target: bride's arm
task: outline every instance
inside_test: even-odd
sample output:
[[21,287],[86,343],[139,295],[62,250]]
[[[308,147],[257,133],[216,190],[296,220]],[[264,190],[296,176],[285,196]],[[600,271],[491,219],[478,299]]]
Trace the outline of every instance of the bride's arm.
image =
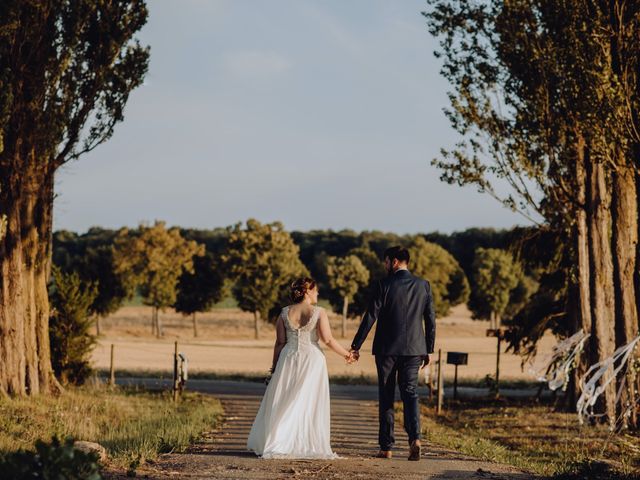
[[329,321],[328,316],[325,310],[321,309],[319,318],[318,327],[318,333],[320,338],[327,346],[340,355],[348,361],[350,358],[350,353],[337,342],[334,338],[331,332],[330,322]]
[[286,332],[283,321],[281,316],[279,316],[276,325],[276,339],[274,347],[273,361],[272,363],[271,372],[275,371],[279,356],[282,349],[286,343]]

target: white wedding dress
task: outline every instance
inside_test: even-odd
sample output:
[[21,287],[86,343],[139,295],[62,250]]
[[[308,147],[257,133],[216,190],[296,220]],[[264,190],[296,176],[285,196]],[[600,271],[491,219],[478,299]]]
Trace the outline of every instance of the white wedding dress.
[[288,315],[289,307],[285,307],[281,313],[286,331],[286,344],[281,351],[275,370],[268,385],[252,427],[247,442],[247,448],[266,459],[275,458],[333,459],[338,457],[330,448],[330,404],[328,374],[325,357],[318,343],[317,326],[320,308],[315,306],[312,315],[307,324],[297,329],[292,327]]

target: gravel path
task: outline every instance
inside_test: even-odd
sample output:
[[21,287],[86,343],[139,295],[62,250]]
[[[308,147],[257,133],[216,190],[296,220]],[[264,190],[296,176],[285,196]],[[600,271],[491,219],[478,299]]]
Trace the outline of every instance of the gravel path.
[[[421,462],[407,462],[407,437],[400,425],[396,424],[396,449],[392,460],[375,459],[371,457],[377,450],[377,406],[374,389],[355,386],[331,386],[332,430],[332,448],[343,458],[331,461],[313,460],[261,460],[245,450],[246,440],[264,390],[264,385],[246,382],[202,381],[190,382],[191,389],[213,394],[222,401],[226,415],[219,429],[208,433],[185,453],[162,455],[156,463],[138,470],[138,476],[143,478],[228,479],[282,479],[287,478],[308,479],[464,479],[521,480],[537,478],[512,467],[478,460],[432,444],[426,444]],[[141,384],[150,387],[167,387],[167,381],[134,379],[125,379],[118,383]]]

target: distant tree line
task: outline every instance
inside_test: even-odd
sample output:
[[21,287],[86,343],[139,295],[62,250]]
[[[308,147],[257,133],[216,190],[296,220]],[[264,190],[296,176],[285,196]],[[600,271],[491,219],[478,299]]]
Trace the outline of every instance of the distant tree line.
[[262,320],[273,321],[282,307],[288,303],[288,286],[297,276],[310,275],[317,279],[322,296],[336,310],[343,313],[343,335],[347,318],[361,315],[365,311],[374,283],[387,275],[381,257],[386,248],[399,244],[411,249],[411,271],[431,281],[438,316],[446,316],[453,306],[468,302],[475,318],[492,320],[498,323],[515,315],[538,287],[538,279],[507,251],[514,238],[513,232],[490,229],[470,229],[452,234],[398,235],[391,233],[320,230],[287,232],[281,223],[264,224],[252,219],[229,227],[206,230],[167,228],[163,222],[131,229],[113,230],[94,228],[83,234],[66,231],[55,232],[53,238],[53,263],[64,273],[74,273],[85,282],[94,286],[96,291],[87,312],[95,318],[98,335],[100,318],[114,311],[135,294],[140,296],[144,304],[152,307],[151,329],[157,335],[162,336],[162,326],[158,313],[169,307],[192,318],[194,337],[198,335],[196,315],[229,296],[233,297],[240,308],[254,314],[255,336],[259,337]]

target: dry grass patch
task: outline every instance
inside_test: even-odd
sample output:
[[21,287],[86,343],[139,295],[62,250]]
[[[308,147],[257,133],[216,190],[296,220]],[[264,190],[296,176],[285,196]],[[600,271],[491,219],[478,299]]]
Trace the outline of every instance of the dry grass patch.
[[[522,401],[504,401],[477,400],[452,403],[442,416],[437,417],[432,407],[423,406],[425,431],[429,440],[483,459],[507,463],[544,475],[564,475],[592,469],[600,469],[601,473],[597,478],[616,478],[620,476],[640,474],[640,437],[628,434],[613,434],[603,426],[593,427],[579,426],[575,413],[557,412],[553,406]],[[612,476],[602,476],[607,469]]]
[[70,436],[78,440],[98,442],[107,449],[111,465],[121,467],[155,458],[160,453],[182,450],[196,439],[206,430],[212,429],[222,414],[222,408],[218,401],[205,395],[189,392],[185,393],[182,402],[175,406],[167,393],[152,392],[136,389],[108,389],[104,387],[69,388],[59,397],[0,399],[0,453],[7,453],[22,449],[31,450],[38,439],[49,441],[53,435],[63,438]]

